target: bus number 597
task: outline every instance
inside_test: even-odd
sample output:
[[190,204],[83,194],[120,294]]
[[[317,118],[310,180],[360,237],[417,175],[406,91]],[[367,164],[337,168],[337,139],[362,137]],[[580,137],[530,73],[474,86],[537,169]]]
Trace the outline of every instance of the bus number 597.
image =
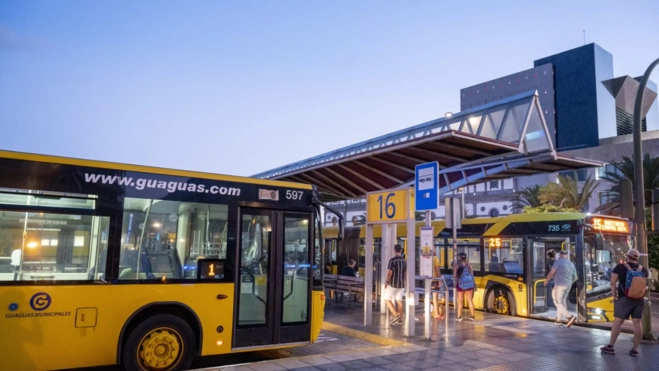
[[287,190],[286,193],[286,199],[298,200],[302,200],[303,191]]

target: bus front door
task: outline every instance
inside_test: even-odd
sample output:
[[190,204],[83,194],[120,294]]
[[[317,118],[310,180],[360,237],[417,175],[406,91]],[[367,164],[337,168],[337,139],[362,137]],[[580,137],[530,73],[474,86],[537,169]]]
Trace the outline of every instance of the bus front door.
[[311,297],[313,268],[310,264],[312,249],[307,244],[312,241],[311,232],[312,219],[310,213],[296,213],[262,209],[241,208],[239,229],[238,256],[240,270],[236,287],[236,306],[234,322],[233,348],[263,348],[269,345],[304,342],[310,341]]
[[[530,316],[546,319],[555,319],[558,311],[558,307],[554,295],[554,279],[546,283],[546,278],[553,265],[552,262],[559,258],[560,251],[564,250],[568,252],[568,258],[576,267],[574,237],[535,237],[529,238],[531,249],[528,257],[529,261],[528,264],[532,269],[532,273],[528,275],[528,298],[530,305]],[[573,286],[568,288],[567,295],[563,302],[569,314],[572,315],[577,315],[577,303],[575,299],[576,282]]]

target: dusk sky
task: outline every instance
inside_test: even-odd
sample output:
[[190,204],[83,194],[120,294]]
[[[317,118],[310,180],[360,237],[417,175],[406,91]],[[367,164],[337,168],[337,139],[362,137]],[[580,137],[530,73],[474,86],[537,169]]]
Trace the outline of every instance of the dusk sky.
[[[366,1],[321,0],[283,1],[50,1],[0,0],[0,149],[247,176],[443,116],[448,111],[459,112],[459,89],[534,66],[533,60],[583,45],[585,29],[587,43],[595,42],[613,54],[615,75],[639,76],[659,54],[659,1]],[[659,71],[652,78],[659,81]]]

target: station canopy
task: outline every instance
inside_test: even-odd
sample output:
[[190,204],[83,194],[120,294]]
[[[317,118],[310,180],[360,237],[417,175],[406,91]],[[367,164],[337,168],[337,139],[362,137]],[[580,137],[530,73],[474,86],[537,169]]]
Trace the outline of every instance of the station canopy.
[[258,178],[309,183],[317,186],[324,200],[337,200],[363,197],[368,192],[397,188],[413,185],[416,165],[437,160],[440,168],[439,191],[444,194],[466,185],[492,180],[590,167],[603,166],[600,162],[570,157],[557,153],[546,124],[536,91],[525,93],[460,112],[449,117],[440,118],[307,159],[254,175]]

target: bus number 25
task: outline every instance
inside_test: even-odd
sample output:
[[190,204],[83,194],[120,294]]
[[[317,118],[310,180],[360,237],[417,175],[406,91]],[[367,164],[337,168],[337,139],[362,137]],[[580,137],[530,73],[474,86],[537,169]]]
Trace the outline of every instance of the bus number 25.
[[286,199],[298,200],[302,200],[303,191],[287,190],[286,193]]

